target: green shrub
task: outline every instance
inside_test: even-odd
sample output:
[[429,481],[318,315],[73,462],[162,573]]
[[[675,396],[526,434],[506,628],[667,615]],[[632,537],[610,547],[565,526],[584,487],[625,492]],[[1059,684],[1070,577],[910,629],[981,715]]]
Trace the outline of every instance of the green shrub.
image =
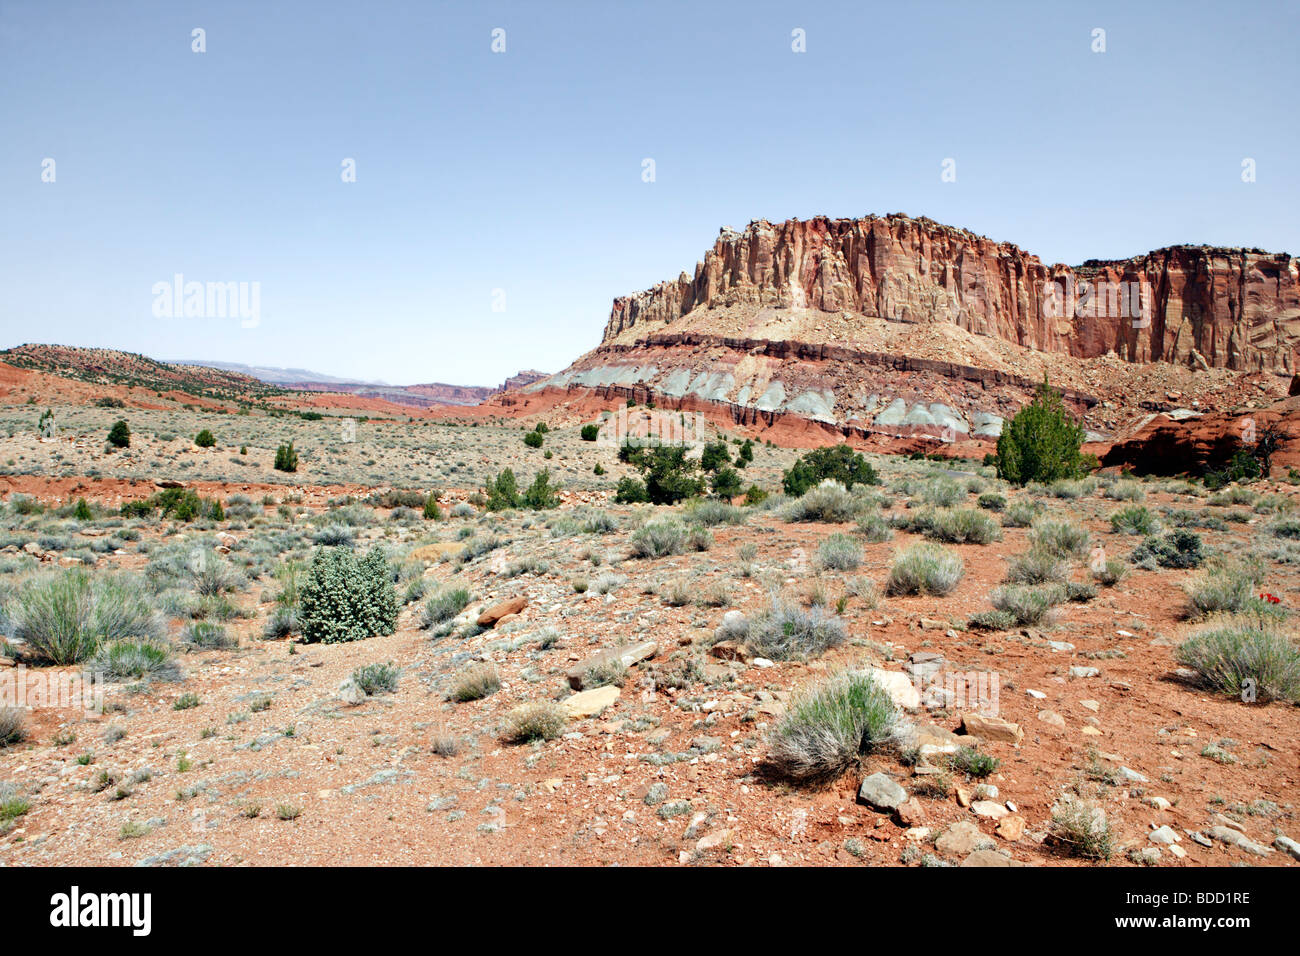
[[149,600],[145,589],[136,579],[115,575],[92,576],[81,569],[70,570],[29,581],[18,593],[5,612],[14,637],[23,642],[23,654],[38,663],[61,665],[78,663],[91,657],[107,642],[132,637],[155,639],[163,635],[163,620]]
[[782,599],[773,599],[768,609],[753,616],[748,622],[744,642],[753,654],[772,660],[800,660],[821,655],[828,649],[839,646],[847,639],[847,630],[843,621],[820,606],[805,609]]
[[777,774],[799,781],[832,780],[848,770],[862,755],[890,742],[897,732],[899,715],[888,693],[868,675],[849,671],[839,671],[823,682],[797,691],[768,736],[768,764]]
[[1138,482],[1129,480],[1122,480],[1116,482],[1107,489],[1106,496],[1114,500],[1138,502],[1145,498],[1145,491]]
[[1247,617],[1239,617],[1213,625],[1192,635],[1175,649],[1175,659],[1181,664],[1197,671],[1208,686],[1244,699],[1300,701],[1300,653],[1293,640],[1268,623]]
[[1062,583],[1067,579],[1068,565],[1066,561],[1054,553],[1043,549],[1031,548],[1030,550],[1009,558],[1006,579],[1010,583],[1034,585],[1048,583]]
[[1224,565],[1204,572],[1183,584],[1191,605],[1191,617],[1202,617],[1217,613],[1236,613],[1246,610],[1256,599],[1256,591],[1262,579],[1258,568],[1242,563]]
[[823,569],[844,570],[854,570],[861,565],[863,558],[862,547],[848,534],[836,533],[824,539],[818,546],[815,559],[817,566]]
[[163,680],[176,680],[179,675],[170,647],[159,640],[131,638],[123,638],[103,644],[93,661],[92,667],[101,670],[111,679],[120,680],[155,678]]
[[881,543],[890,539],[893,535],[893,531],[887,519],[882,515],[873,513],[858,518],[857,523],[858,531],[863,534],[868,543]]
[[354,669],[350,677],[367,696],[372,696],[384,693],[394,693],[397,689],[400,677],[400,669],[390,662],[370,664]]
[[594,442],[598,439],[599,433],[599,426],[596,424],[587,424],[582,426],[580,434],[581,440],[589,442]]
[[432,596],[425,603],[422,618],[422,627],[426,629],[454,618],[467,607],[471,599],[470,592],[464,588],[451,588],[443,590]]
[[1065,408],[1061,395],[1044,380],[1034,400],[1020,409],[1011,421],[1005,424],[997,443],[996,465],[998,477],[1022,486],[1032,481],[1048,483],[1064,478],[1075,478],[1084,474],[1087,468],[1080,451],[1084,438],[1084,431]]
[[1090,572],[1094,580],[1103,587],[1114,587],[1128,573],[1128,569],[1124,562],[1113,558],[1091,565]]
[[1157,533],[1160,529],[1160,525],[1153,514],[1145,507],[1138,506],[1123,509],[1110,515],[1110,523],[1114,532],[1147,536]]
[[714,495],[718,498],[728,501],[741,493],[743,485],[739,473],[733,468],[724,466],[716,471],[711,482],[711,488]]
[[633,557],[642,558],[654,558],[683,553],[686,547],[686,531],[680,523],[671,519],[657,518],[645,523],[630,536],[630,544]]
[[376,547],[359,560],[351,550],[340,548],[323,548],[316,551],[301,590],[299,618],[303,640],[307,642],[337,643],[364,639],[379,634],[392,634],[396,626],[398,603],[388,562],[382,550]]
[[131,433],[128,423],[124,420],[118,420],[111,428],[108,435],[108,443],[113,446],[119,448],[125,448],[130,446]]
[[1041,504],[1031,501],[1019,500],[1010,504],[1003,518],[1003,526],[1014,527],[1029,527],[1039,518],[1043,510]]
[[442,520],[442,515],[441,510],[438,504],[436,495],[431,492],[426,498],[423,504],[422,513],[422,517],[426,520]]
[[972,777],[980,778],[989,776],[999,768],[1001,764],[1000,760],[990,755],[984,754],[972,747],[963,746],[956,753],[949,755],[948,764],[953,770],[965,773]]
[[1064,520],[1040,519],[1032,525],[1029,535],[1031,546],[1045,552],[1062,557],[1081,557],[1087,553],[1091,534],[1085,529]]
[[997,587],[990,596],[991,602],[997,610],[1013,615],[1018,626],[1041,624],[1047,619],[1053,607],[1065,598],[1065,589],[1056,585],[1034,587],[1013,585]]
[[616,488],[615,503],[639,503],[648,501],[645,484],[641,481],[630,476],[625,476],[619,480]]
[[216,438],[210,430],[205,428],[198,433],[195,437],[194,442],[197,447],[204,448],[212,448],[216,443]]
[[1180,569],[1199,567],[1207,555],[1201,537],[1195,533],[1184,529],[1177,529],[1167,534],[1146,538],[1133,552],[1130,559],[1134,564],[1149,568],[1156,566]]
[[1001,539],[1002,535],[1000,527],[989,514],[976,509],[944,509],[939,510],[932,515],[924,532],[928,536],[940,541],[951,543],[964,543],[987,544]]
[[987,493],[979,495],[977,503],[980,508],[995,512],[1000,512],[1004,511],[1007,505],[1007,500],[1004,495],[996,493]]
[[1014,614],[999,610],[988,610],[971,615],[968,621],[968,626],[977,629],[995,631],[1009,630],[1017,625],[1017,619]]
[[544,441],[543,434],[536,431],[532,431],[525,434],[523,441],[526,446],[532,448],[538,448],[542,446]]
[[505,468],[493,479],[488,482],[485,490],[487,498],[485,508],[489,511],[499,511],[519,508],[522,504],[522,498],[519,492],[516,478],[511,468]]
[[237,639],[229,635],[224,626],[216,622],[204,621],[194,621],[185,626],[182,638],[183,642],[190,645],[206,649],[229,649],[238,645]]
[[786,494],[795,498],[826,481],[833,481],[847,489],[856,484],[874,485],[881,483],[878,474],[862,455],[854,452],[849,444],[841,444],[836,446],[817,449],[801,456],[783,476],[783,487]]
[[835,523],[852,521],[863,509],[863,503],[847,491],[845,487],[830,479],[803,492],[800,497],[784,506],[780,515],[785,521],[796,522],[817,521]]
[[288,473],[296,472],[298,465],[298,456],[292,440],[286,444],[278,445],[275,455],[274,469]]
[[522,503],[524,507],[535,510],[543,510],[555,508],[559,505],[560,501],[558,490],[550,485],[550,473],[548,469],[542,469],[535,477],[532,483],[522,496]]
[[717,441],[705,444],[701,452],[700,466],[703,471],[710,472],[716,472],[722,467],[732,464],[726,441],[721,439]]
[[959,556],[939,546],[923,543],[911,547],[895,555],[887,580],[887,593],[898,595],[921,594],[944,596],[955,588],[964,574],[964,564]]

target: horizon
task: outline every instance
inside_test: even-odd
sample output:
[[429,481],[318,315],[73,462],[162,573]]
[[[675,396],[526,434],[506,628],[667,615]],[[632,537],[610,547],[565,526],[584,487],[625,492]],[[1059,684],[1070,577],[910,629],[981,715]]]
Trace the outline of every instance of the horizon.
[[[1176,244],[1300,250],[1293,210],[1300,199],[1299,134],[1257,90],[1293,88],[1296,68],[1287,46],[1300,9],[1276,2],[1254,17],[1223,15],[1210,6],[973,9],[933,2],[923,12],[764,3],[746,6],[742,23],[729,8],[636,3],[571,11],[515,3],[435,8],[405,3],[315,16],[307,4],[136,5],[125,11],[77,2],[56,9],[15,1],[0,11],[0,81],[10,93],[1,107],[0,199],[13,226],[0,240],[6,323],[14,339],[123,350],[159,359],[298,369],[353,382],[495,386],[524,368],[555,373],[598,344],[612,301],[691,271],[722,228],[764,219],[854,218],[899,210],[1015,245],[1049,264],[1127,258]],[[160,317],[156,299],[177,274],[199,284],[255,284],[259,319]],[[930,50],[920,75],[913,65],[916,49]]]

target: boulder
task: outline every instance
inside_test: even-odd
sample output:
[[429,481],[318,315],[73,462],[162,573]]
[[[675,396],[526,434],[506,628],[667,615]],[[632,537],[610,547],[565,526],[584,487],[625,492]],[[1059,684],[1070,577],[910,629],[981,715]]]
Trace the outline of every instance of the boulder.
[[630,667],[640,662],[654,657],[658,652],[658,645],[651,640],[637,644],[618,647],[601,652],[586,659],[570,668],[567,673],[568,684],[575,690],[582,690],[587,675],[592,669],[616,660],[621,662],[624,667]]
[[486,628],[492,628],[503,618],[508,615],[519,614],[528,604],[527,598],[521,596],[497,604],[482,612],[477,619],[478,626]]

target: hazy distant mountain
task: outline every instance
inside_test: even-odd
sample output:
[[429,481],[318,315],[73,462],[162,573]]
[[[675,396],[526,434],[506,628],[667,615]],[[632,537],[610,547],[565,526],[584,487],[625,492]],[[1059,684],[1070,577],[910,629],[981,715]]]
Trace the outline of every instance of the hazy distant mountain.
[[239,363],[195,360],[182,360],[180,364],[196,365],[235,372],[253,377],[268,383],[283,385],[310,383],[333,384],[351,384],[373,386],[388,386],[386,382],[337,377],[315,372],[307,369],[274,367],[251,366]]

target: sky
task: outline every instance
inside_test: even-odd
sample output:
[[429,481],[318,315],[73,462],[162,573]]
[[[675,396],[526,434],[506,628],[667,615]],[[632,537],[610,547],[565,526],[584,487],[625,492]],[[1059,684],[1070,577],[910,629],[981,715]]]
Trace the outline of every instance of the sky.
[[[522,368],[556,372],[598,343],[613,298],[692,271],[723,227],[750,221],[906,212],[1014,243],[1050,263],[1126,257],[1184,241],[1300,253],[1300,134],[1296,103],[1300,3],[929,3],[571,0],[567,2],[80,2],[0,0],[0,348],[33,341],[123,349],[163,359],[198,359],[296,367],[363,380],[493,385]],[[247,283],[243,319],[207,307],[208,283]],[[176,275],[199,286],[197,316],[170,295]]]

